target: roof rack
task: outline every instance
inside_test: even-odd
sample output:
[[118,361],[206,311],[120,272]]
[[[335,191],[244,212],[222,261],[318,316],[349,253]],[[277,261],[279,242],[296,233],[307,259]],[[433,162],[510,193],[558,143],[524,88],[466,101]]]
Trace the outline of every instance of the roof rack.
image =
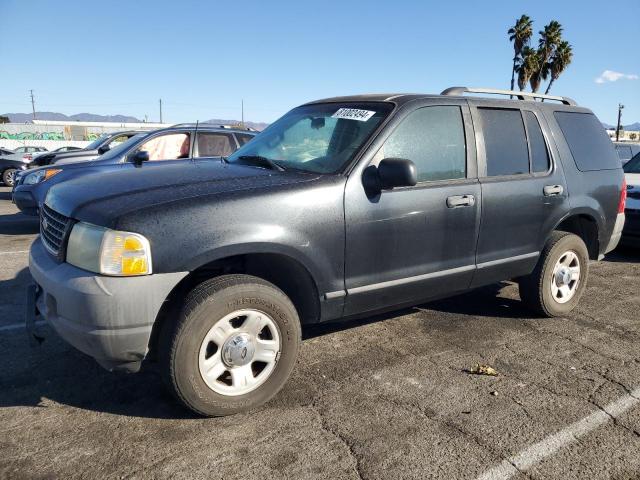
[[179,123],[170,125],[171,128],[180,127],[184,128],[187,127],[195,127],[196,125],[206,127],[213,127],[223,129],[235,130],[258,131],[248,126],[243,127],[241,126],[226,125],[216,124],[218,123],[200,122],[197,123],[193,122],[188,122],[186,123]]
[[527,92],[486,88],[464,87],[450,87],[441,92],[441,95],[452,96],[461,96],[466,93],[479,93],[501,95],[509,95],[525,101],[533,101],[537,99],[558,101],[566,105],[576,106],[577,104],[574,100],[568,97],[556,96]]

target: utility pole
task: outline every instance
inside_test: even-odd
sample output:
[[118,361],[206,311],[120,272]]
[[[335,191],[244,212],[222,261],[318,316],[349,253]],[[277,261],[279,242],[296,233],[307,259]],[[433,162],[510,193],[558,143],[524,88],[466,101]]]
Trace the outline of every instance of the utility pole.
[[162,99],[159,99],[159,111],[160,123],[163,123],[162,112]]
[[244,102],[242,98],[241,103],[241,125],[244,129],[245,124],[244,123]]
[[33,117],[33,120],[36,120],[35,104],[33,91],[31,88],[30,92],[30,96],[31,98]]
[[616,131],[616,142],[619,141],[619,137],[621,125],[621,116],[622,110],[624,107],[624,105],[620,104],[619,103],[618,110],[618,115]]

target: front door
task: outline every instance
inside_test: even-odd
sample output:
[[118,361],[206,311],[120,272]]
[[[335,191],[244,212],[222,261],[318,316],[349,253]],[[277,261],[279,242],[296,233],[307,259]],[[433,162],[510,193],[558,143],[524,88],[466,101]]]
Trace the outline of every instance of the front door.
[[[432,103],[405,107],[371,147],[369,154],[349,177],[345,194],[346,240],[345,283],[346,290],[345,315],[367,312],[407,303],[414,303],[446,293],[468,288],[475,269],[475,249],[480,215],[481,189],[476,177],[475,148],[470,117],[466,101],[443,100]],[[417,166],[418,182],[416,186],[386,190],[371,198],[367,196],[362,184],[362,170],[368,166],[377,165],[383,158],[405,158],[413,161]]]

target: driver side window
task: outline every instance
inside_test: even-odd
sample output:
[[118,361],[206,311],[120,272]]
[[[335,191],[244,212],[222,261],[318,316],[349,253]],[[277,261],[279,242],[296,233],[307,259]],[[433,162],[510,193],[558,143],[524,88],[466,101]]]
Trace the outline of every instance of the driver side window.
[[187,133],[175,133],[157,136],[144,143],[137,151],[148,151],[150,161],[173,160],[185,158],[189,158],[190,154],[190,135]]
[[409,114],[400,124],[387,139],[374,158],[374,165],[386,158],[401,158],[413,161],[416,166],[418,175],[418,182],[466,178],[466,144],[461,109],[457,106],[432,106],[421,108]]

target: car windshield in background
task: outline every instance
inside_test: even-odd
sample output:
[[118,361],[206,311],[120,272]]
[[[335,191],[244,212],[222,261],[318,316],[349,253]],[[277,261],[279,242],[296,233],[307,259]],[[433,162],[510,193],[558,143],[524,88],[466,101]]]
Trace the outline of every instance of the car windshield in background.
[[83,147],[87,150],[91,150],[96,149],[104,142],[105,138],[107,138],[107,135],[101,135],[101,136],[88,145],[89,146]]
[[630,160],[624,165],[623,169],[625,173],[629,173],[640,174],[640,153],[638,153]]
[[278,120],[253,140],[228,157],[228,163],[249,164],[266,167],[270,165],[276,165],[285,169],[291,168],[316,173],[335,173],[341,170],[351,159],[393,109],[392,104],[372,102],[368,103],[337,103],[305,105],[290,111]]
[[[97,160],[103,160],[112,158],[121,155],[136,144],[138,143],[148,136],[150,132],[148,133],[141,133],[133,136],[126,141],[118,145],[96,159]],[[67,160],[62,160],[59,162],[54,162],[55,164],[68,163],[70,162]]]
[[120,155],[149,135],[150,131],[149,133],[140,133],[135,135],[131,137],[127,140],[123,142],[112,148],[107,152],[98,158],[102,159],[111,158]]

